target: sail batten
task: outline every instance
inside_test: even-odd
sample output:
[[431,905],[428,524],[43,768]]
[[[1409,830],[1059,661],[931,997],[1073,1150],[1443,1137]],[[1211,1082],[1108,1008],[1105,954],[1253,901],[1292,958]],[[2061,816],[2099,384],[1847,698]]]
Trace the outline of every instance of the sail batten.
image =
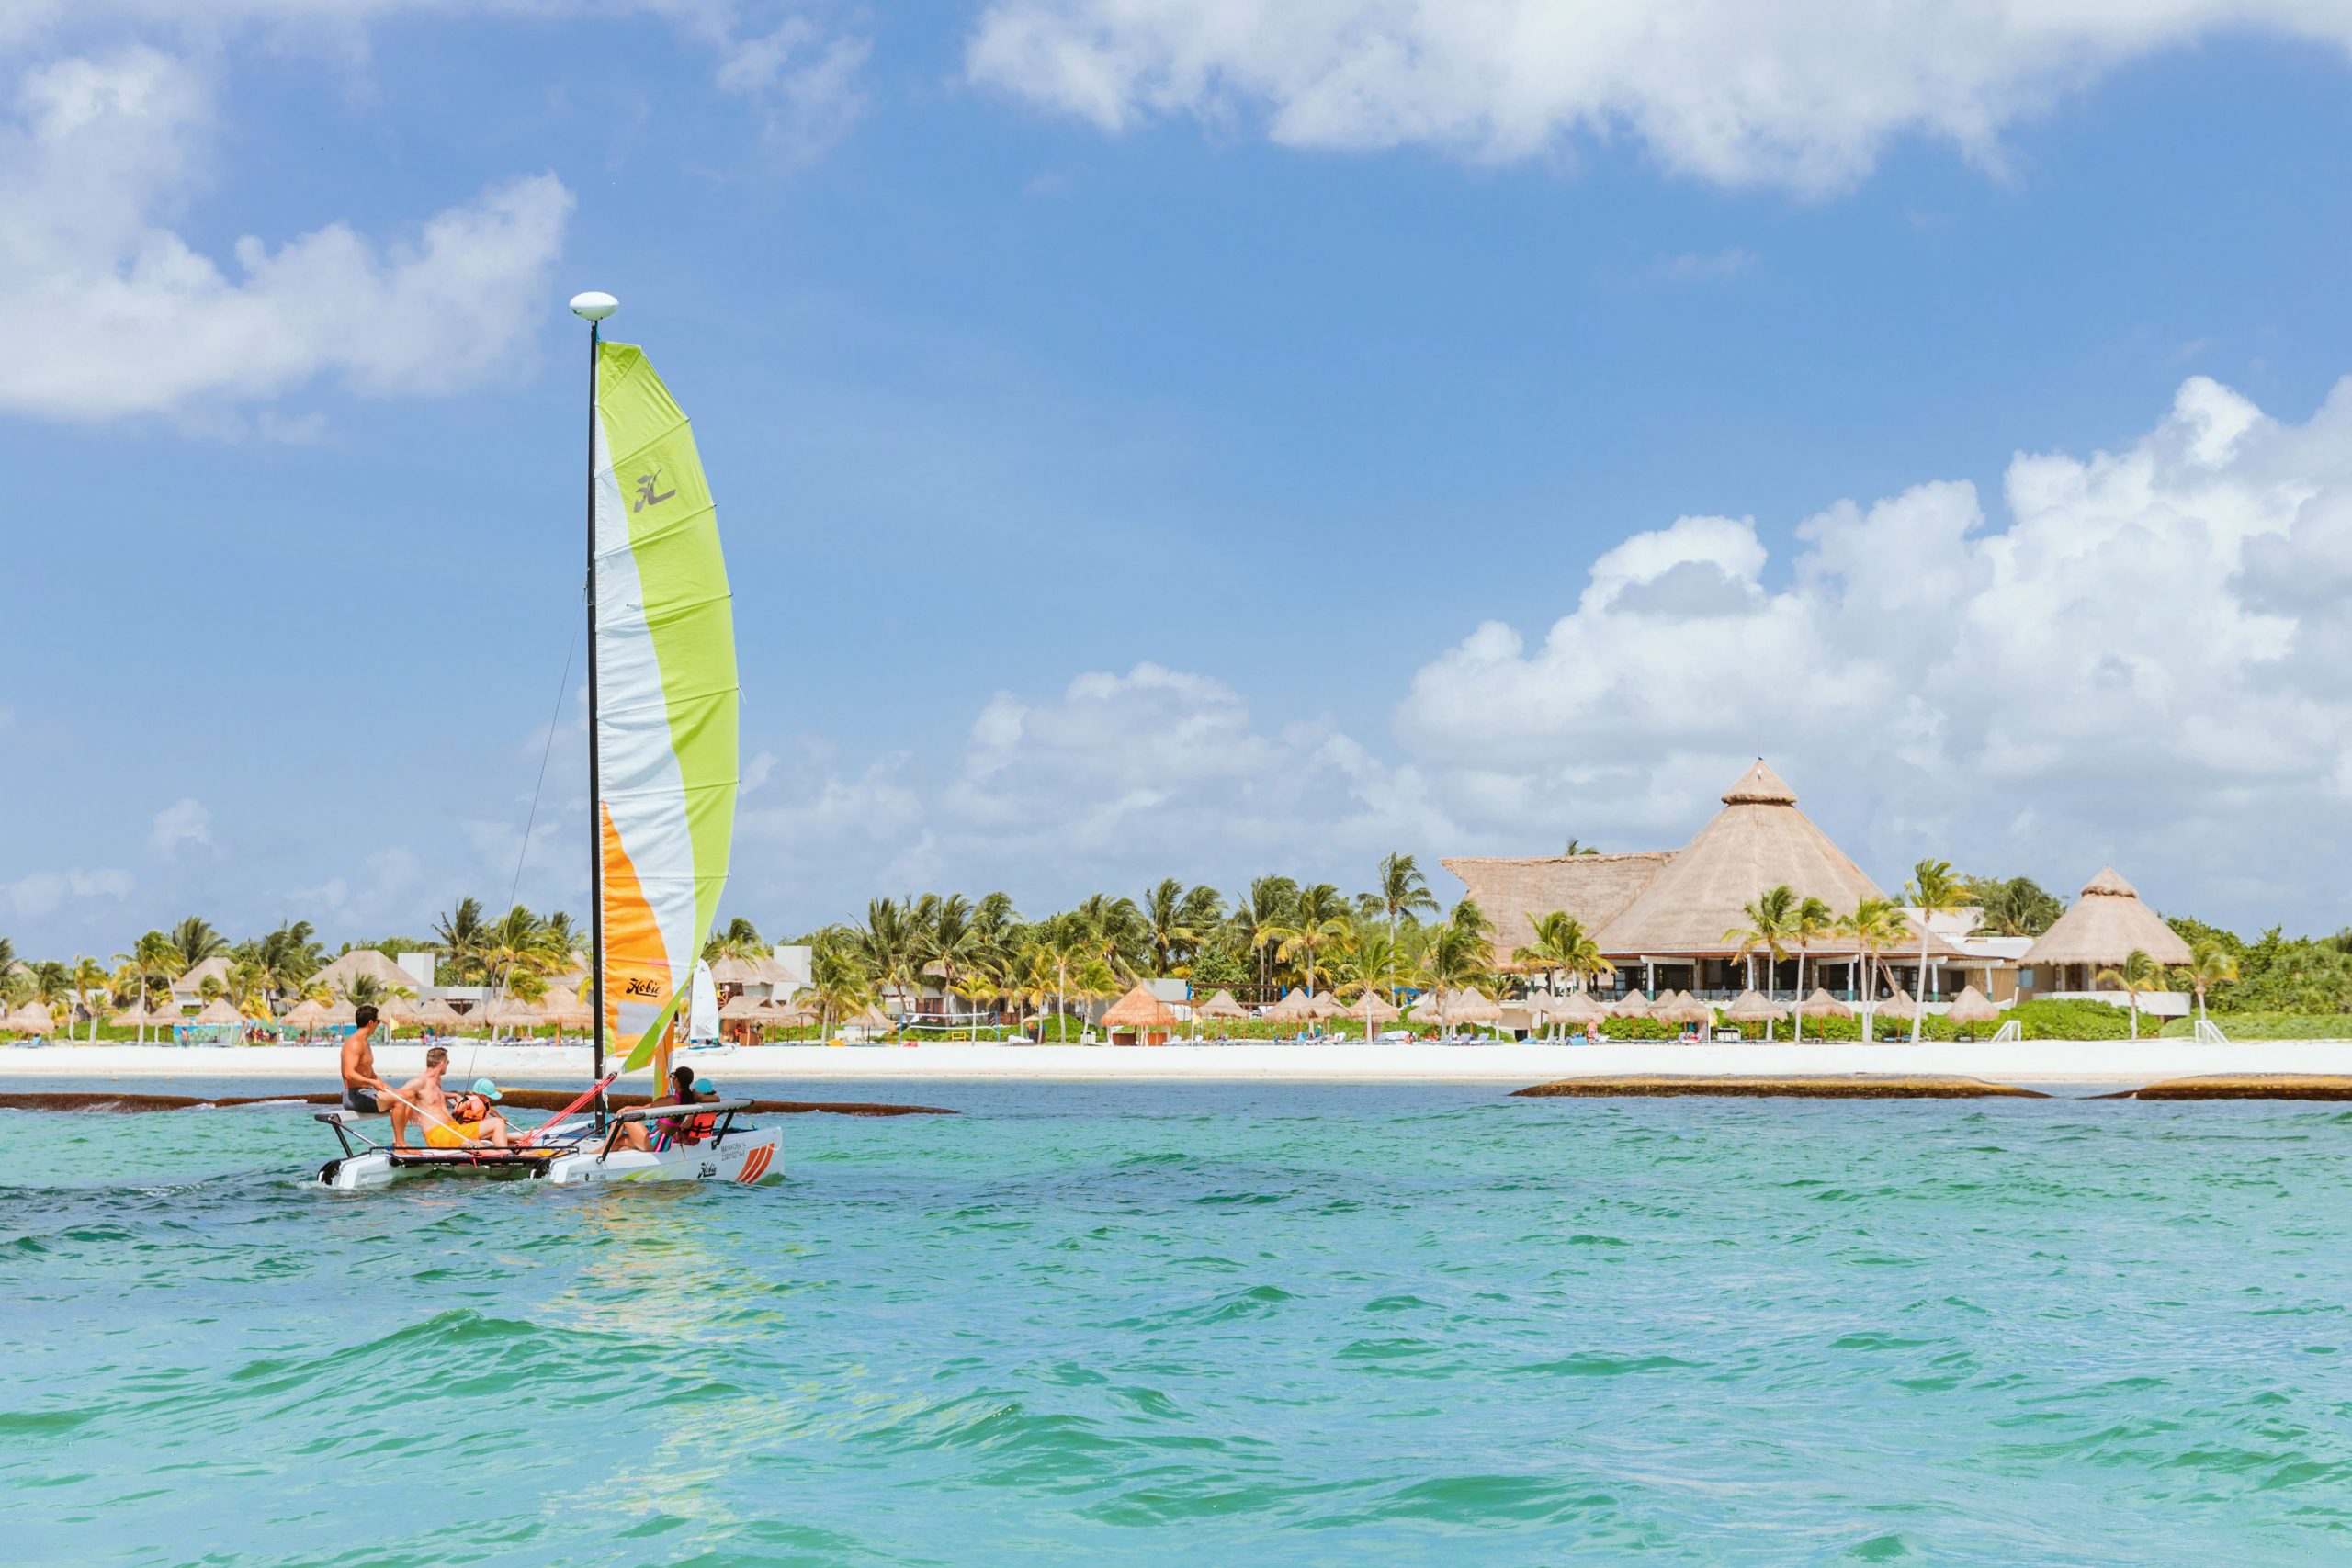
[[594,444],[599,779],[605,1024],[627,1070],[644,1065],[690,978],[727,876],[737,789],[738,686],[729,593],[712,503],[687,420],[638,346],[606,342],[598,344]]

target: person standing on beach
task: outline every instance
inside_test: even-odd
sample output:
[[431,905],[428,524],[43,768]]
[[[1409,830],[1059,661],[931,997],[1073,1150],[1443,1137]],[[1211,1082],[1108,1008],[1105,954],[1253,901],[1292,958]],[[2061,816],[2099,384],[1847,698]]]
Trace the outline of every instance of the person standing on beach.
[[379,1021],[379,1011],[374,1004],[363,1004],[355,1010],[356,1028],[342,1047],[340,1060],[344,1108],[364,1114],[390,1116],[394,1147],[404,1146],[411,1113],[386,1080],[378,1074],[372,1053],[372,1041]]

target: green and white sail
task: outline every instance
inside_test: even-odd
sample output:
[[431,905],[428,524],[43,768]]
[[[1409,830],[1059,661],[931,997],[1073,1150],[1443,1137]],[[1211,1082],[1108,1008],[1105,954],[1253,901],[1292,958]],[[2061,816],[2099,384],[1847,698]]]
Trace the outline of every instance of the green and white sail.
[[628,1070],[643,1066],[688,987],[728,874],[738,785],[738,680],[729,591],[711,498],[686,418],[638,346],[604,341],[597,349],[593,442],[595,659],[605,1026]]

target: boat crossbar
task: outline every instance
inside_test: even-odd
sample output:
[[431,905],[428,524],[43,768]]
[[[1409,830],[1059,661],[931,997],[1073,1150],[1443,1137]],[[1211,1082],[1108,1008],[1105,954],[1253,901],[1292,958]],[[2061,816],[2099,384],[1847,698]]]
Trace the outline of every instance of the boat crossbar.
[[650,1119],[695,1117],[748,1111],[755,1102],[748,1099],[698,1102],[691,1105],[671,1104],[652,1104],[632,1107],[614,1111],[610,1120],[616,1122],[641,1121]]

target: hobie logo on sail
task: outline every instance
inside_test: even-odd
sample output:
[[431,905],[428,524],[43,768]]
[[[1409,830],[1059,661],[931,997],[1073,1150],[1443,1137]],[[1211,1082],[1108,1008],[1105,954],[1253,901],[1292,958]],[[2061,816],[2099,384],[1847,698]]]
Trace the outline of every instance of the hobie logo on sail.
[[641,512],[649,506],[657,505],[673,498],[676,492],[674,485],[671,490],[655,493],[661,471],[658,467],[650,473],[639,475],[636,480],[640,494],[632,508],[632,513]]

